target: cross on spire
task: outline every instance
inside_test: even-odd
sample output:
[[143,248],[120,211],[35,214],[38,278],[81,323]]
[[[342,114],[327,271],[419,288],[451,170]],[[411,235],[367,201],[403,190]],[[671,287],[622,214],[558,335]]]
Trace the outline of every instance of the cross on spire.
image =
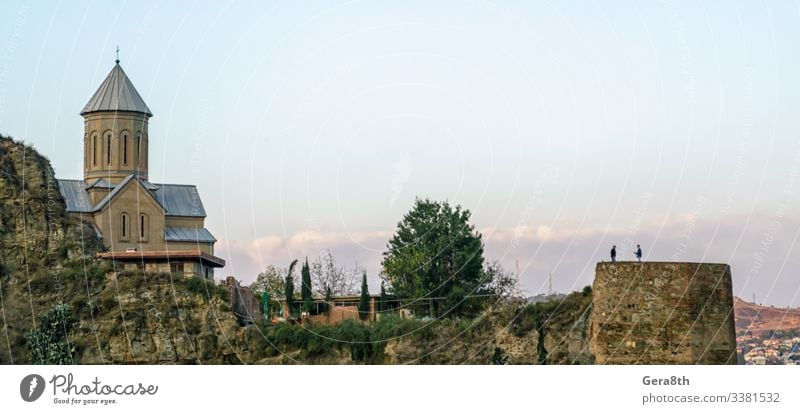
[[118,65],[120,61],[119,58],[119,50],[120,50],[117,44],[116,49],[116,59],[115,61]]

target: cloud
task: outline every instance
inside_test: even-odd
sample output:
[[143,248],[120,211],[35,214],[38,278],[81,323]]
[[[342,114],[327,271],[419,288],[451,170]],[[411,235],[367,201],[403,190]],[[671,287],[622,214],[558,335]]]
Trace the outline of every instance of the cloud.
[[[552,273],[554,288],[563,292],[576,290],[592,283],[596,262],[607,260],[611,245],[616,243],[620,260],[634,260],[633,251],[637,244],[642,244],[645,260],[729,263],[732,267],[735,294],[749,299],[754,292],[759,302],[783,306],[800,304],[796,274],[800,261],[794,242],[800,229],[800,223],[785,219],[776,227],[773,219],[766,215],[706,217],[694,214],[681,214],[671,218],[656,217],[628,227],[581,226],[570,219],[547,225],[480,228],[485,245],[485,258],[490,261],[499,260],[509,271],[519,267],[521,288],[529,295],[547,291],[548,276]],[[366,232],[337,232],[308,230],[295,233],[287,237],[269,235],[251,240],[223,240],[217,243],[216,253],[229,261],[224,271],[246,282],[254,280],[255,276],[269,264],[285,266],[295,258],[316,257],[326,250],[331,250],[337,262],[351,266],[357,263],[368,271],[371,290],[377,287],[382,252],[392,234],[389,230]]]

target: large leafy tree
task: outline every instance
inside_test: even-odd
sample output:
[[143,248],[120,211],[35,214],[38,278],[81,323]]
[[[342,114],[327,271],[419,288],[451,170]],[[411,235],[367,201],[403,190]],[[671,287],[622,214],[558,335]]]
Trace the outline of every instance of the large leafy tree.
[[467,297],[487,293],[491,282],[483,270],[483,243],[480,235],[469,222],[471,213],[459,206],[453,207],[448,202],[438,202],[427,199],[417,199],[413,207],[398,224],[396,234],[391,238],[383,255],[383,279],[390,284],[395,296],[404,299],[419,299],[418,304],[429,304],[434,316],[456,315],[474,310],[479,301]]

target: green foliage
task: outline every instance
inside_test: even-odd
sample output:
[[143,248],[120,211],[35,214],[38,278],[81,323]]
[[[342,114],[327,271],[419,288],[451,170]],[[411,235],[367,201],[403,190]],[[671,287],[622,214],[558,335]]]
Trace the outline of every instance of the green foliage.
[[277,298],[283,296],[285,291],[284,274],[286,273],[286,269],[281,269],[273,265],[269,265],[263,272],[259,273],[256,279],[249,287],[260,296],[263,292],[267,292],[270,298]]
[[309,266],[307,257],[301,269],[301,288],[302,310],[305,312],[310,312],[313,305],[312,292],[312,285]]
[[428,340],[433,334],[434,330],[432,325],[440,322],[428,322],[412,319],[403,319],[396,315],[387,315],[372,324],[364,324],[354,320],[346,320],[337,325],[305,326],[287,323],[281,323],[274,326],[265,326],[263,331],[269,343],[280,349],[299,349],[302,353],[301,357],[311,360],[315,357],[328,354],[336,350],[350,351],[351,361],[363,363],[379,363],[383,361],[385,344],[388,340],[400,337],[410,336],[419,340]]
[[297,259],[293,260],[288,269],[286,278],[285,283],[285,288],[284,293],[288,309],[288,314],[293,315],[295,310],[295,300],[294,296],[295,294],[293,278],[293,272],[295,267],[297,263]]
[[582,293],[585,295],[591,295],[592,293],[592,286],[590,285],[588,285],[583,288]]
[[186,283],[186,288],[188,292],[195,294],[205,294],[207,290],[205,281],[199,277],[189,277]]
[[495,365],[506,365],[508,361],[509,358],[505,353],[502,348],[496,346],[492,357],[492,364]]
[[381,281],[380,294],[380,296],[378,304],[378,310],[380,313],[384,312],[388,310],[388,305],[387,301],[388,299],[386,289],[385,291],[384,281]]
[[370,298],[368,288],[366,271],[363,274],[361,288],[360,299],[358,305],[359,317],[363,322],[369,318],[370,306]]
[[452,315],[462,315],[475,311],[479,301],[468,299],[467,295],[487,293],[491,282],[483,271],[483,244],[480,235],[469,222],[471,214],[468,210],[462,210],[460,206],[452,207],[446,202],[442,203],[424,199],[417,199],[411,211],[404,216],[383,254],[383,279],[390,284],[395,295],[404,298],[444,297],[446,299],[431,301],[433,316]]
[[75,326],[75,322],[72,318],[72,310],[70,306],[62,303],[52,306],[40,319],[39,326],[28,331],[25,335],[26,344],[33,364],[54,364],[61,365],[73,363],[74,346],[69,342],[68,338]]

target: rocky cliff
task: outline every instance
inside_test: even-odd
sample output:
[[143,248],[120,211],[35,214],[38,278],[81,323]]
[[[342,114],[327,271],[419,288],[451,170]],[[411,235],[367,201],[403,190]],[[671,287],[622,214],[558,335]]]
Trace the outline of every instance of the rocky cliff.
[[24,336],[54,304],[68,303],[76,326],[68,341],[74,350],[71,362],[82,364],[132,363],[145,364],[244,364],[257,363],[281,364],[312,363],[337,364],[389,364],[592,363],[587,332],[591,301],[590,292],[576,293],[561,301],[535,304],[503,304],[476,319],[431,321],[388,317],[368,326],[353,321],[334,326],[268,325],[262,322],[241,328],[230,310],[229,289],[197,278],[174,277],[169,274],[126,273],[93,257],[103,247],[92,229],[67,216],[49,161],[31,147],[0,136],[0,317],[0,364],[32,362]]

